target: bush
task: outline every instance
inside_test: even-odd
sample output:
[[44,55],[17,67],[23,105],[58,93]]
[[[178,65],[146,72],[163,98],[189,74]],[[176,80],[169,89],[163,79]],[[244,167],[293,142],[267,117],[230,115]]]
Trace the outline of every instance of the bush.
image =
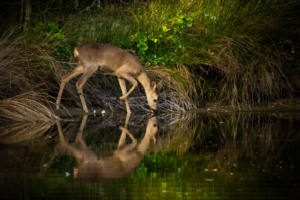
[[[287,26],[290,22],[283,20],[295,4],[287,3],[281,0],[273,1],[192,1],[155,1],[140,6],[133,13],[137,28],[131,39],[137,50],[138,54],[143,61],[151,65],[162,65],[173,66],[176,62],[189,67],[190,72],[195,72],[202,77],[193,80],[198,86],[198,95],[208,100],[221,101],[230,101],[234,103],[252,104],[284,97],[291,95],[293,90],[286,74],[284,61],[278,50]],[[213,95],[211,88],[214,88]]]

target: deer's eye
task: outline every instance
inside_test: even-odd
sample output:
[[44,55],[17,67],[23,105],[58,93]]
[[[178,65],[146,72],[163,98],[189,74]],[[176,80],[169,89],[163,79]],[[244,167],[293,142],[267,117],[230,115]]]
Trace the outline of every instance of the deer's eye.
[[158,125],[154,124],[153,127],[156,127]]
[[154,98],[154,102],[157,102],[156,98],[155,100]]

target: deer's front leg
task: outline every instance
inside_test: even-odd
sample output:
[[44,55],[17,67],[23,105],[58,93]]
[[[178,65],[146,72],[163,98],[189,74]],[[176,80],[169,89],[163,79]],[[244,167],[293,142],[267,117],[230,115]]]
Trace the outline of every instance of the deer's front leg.
[[121,137],[120,137],[118,145],[118,150],[121,146],[122,148],[125,144],[126,135],[128,134],[129,136],[132,140],[132,144],[129,146],[133,146],[134,147],[129,147],[129,149],[131,149],[135,147],[137,143],[137,141],[133,136],[128,130],[129,129],[127,129],[130,117],[130,113],[127,113],[127,114],[124,127],[122,126],[119,127],[122,131]]
[[[123,96],[126,95],[127,91],[125,81],[123,78],[119,77],[118,76],[118,80],[122,91]],[[125,97],[125,102],[127,113],[130,114],[131,112],[130,107],[128,101],[127,97],[126,99]]]
[[[127,98],[131,93],[138,85],[138,83],[130,74],[128,70],[128,66],[127,65],[123,65],[119,70],[117,70],[115,74],[120,78],[124,79],[132,83],[133,85],[131,89],[127,92],[125,87],[125,95],[123,92],[123,96],[118,99],[123,100]],[[125,86],[125,80],[124,83],[121,83]],[[122,86],[121,87],[122,89]]]
[[80,128],[77,135],[76,140],[75,140],[77,144],[82,148],[80,149],[87,149],[87,147],[82,138],[83,131],[86,123],[87,121],[88,115],[84,115],[82,120]]
[[132,150],[137,144],[137,141],[133,136],[128,130],[127,128],[121,126],[119,127],[122,131],[122,133],[120,139],[119,138],[118,148],[125,146],[125,142],[126,136],[127,135],[131,138],[132,142],[129,146],[128,144],[126,149]]
[[122,95],[124,96],[120,97],[120,100],[126,99],[131,93],[138,85],[138,82],[132,77],[128,74],[126,74],[122,76],[122,78],[132,83],[133,85],[131,89],[125,94]]

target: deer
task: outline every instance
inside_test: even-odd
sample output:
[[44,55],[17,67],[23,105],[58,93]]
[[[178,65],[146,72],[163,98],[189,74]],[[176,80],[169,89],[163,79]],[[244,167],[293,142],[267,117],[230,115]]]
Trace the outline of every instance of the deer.
[[[155,145],[156,141],[155,138],[159,132],[159,122],[157,116],[154,115],[149,118],[145,134],[142,140],[138,143],[137,141],[127,128],[130,115],[129,113],[126,117],[125,125],[119,127],[122,132],[116,150],[111,152],[105,153],[99,157],[86,145],[82,137],[84,128],[87,121],[88,115],[84,115],[82,120],[81,125],[75,140],[78,148],[66,142],[63,133],[60,122],[58,120],[57,125],[59,134],[59,138],[62,149],[66,150],[76,158],[77,165],[74,168],[74,178],[78,178],[86,182],[103,182],[111,180],[115,178],[119,178],[128,173],[132,173],[139,165],[145,155],[146,155],[152,139]],[[126,145],[125,142],[127,135],[131,138],[132,142]]]
[[[109,44],[88,42],[75,47],[74,53],[74,57],[77,58],[77,65],[73,71],[62,77],[61,83],[56,103],[56,109],[59,109],[62,95],[65,85],[72,79],[83,73],[83,75],[76,84],[76,87],[82,103],[83,109],[86,113],[89,113],[83,93],[83,89],[84,85],[91,75],[98,69],[116,76],[118,77],[118,81],[123,95],[118,100],[125,100],[126,109],[127,113],[131,113],[130,107],[127,98],[138,85],[137,79],[141,84],[145,91],[148,104],[152,112],[156,113],[158,109],[158,104],[160,97],[159,91],[161,90],[164,84],[164,80],[162,78],[157,85],[155,81],[151,81],[145,69],[133,51],[128,50],[124,50],[118,47]],[[130,90],[127,92],[125,80],[133,84]]]

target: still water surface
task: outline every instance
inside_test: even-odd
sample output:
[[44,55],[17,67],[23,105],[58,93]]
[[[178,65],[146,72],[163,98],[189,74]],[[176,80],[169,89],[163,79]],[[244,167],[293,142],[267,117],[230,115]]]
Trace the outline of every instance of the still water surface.
[[129,117],[123,114],[79,116],[75,116],[75,121],[52,124],[17,124],[1,127],[0,140],[0,199],[273,199],[299,199],[300,195],[300,119],[297,113],[256,114],[246,113],[219,113],[209,114],[199,113],[183,115],[164,115],[154,116],[133,114]]

